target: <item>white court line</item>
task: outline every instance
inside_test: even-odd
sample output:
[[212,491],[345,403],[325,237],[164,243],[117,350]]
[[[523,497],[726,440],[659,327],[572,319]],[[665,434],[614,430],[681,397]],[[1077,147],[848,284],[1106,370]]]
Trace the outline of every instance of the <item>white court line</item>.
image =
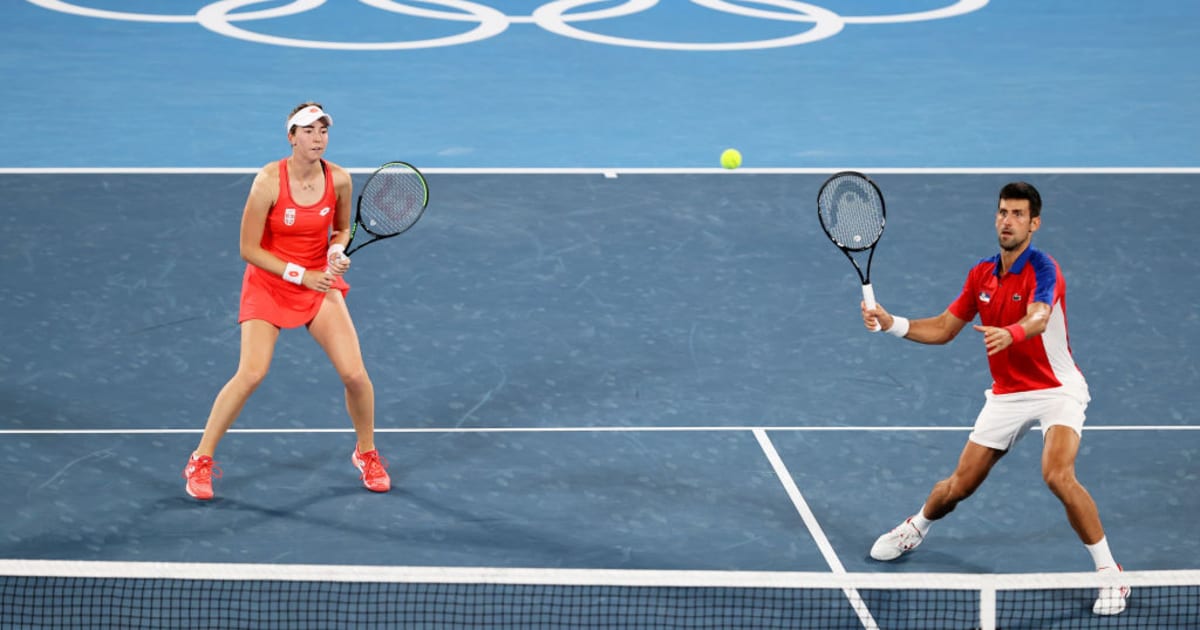
[[[755,437],[799,514],[804,522],[831,571],[836,574],[846,574],[845,569],[814,514],[807,503],[786,466],[763,429],[755,429],[753,433]],[[869,611],[856,588],[847,587],[842,590],[865,628],[869,630],[878,630],[879,626]]]
[[[595,426],[585,427],[375,427],[375,433],[573,433],[596,432],[739,432],[770,431],[811,432],[969,432],[972,427],[966,426],[677,426]],[[0,429],[0,435],[94,435],[113,434],[117,435],[160,434],[202,434],[202,428],[154,428],[146,429],[124,428],[96,429]],[[353,428],[231,428],[227,433],[260,434],[294,434],[353,433]],[[1200,431],[1200,425],[1113,425],[1109,426],[1084,426],[1084,431]]]
[[[747,167],[731,170],[718,167],[662,168],[624,168],[602,167],[562,168],[453,168],[421,167],[422,172],[428,174],[512,174],[527,175],[562,174],[566,175],[591,174],[614,178],[618,175],[645,174],[655,175],[700,174],[738,175],[743,174],[802,174],[825,175],[844,170],[856,170],[872,174],[927,175],[960,174],[969,175],[996,174],[1200,174],[1200,167],[977,167],[872,167],[848,165],[836,167],[790,168],[761,168]],[[116,175],[189,174],[256,174],[262,167],[0,167],[0,175],[83,175],[106,174]],[[377,170],[377,166],[346,168],[351,173],[368,174]]]

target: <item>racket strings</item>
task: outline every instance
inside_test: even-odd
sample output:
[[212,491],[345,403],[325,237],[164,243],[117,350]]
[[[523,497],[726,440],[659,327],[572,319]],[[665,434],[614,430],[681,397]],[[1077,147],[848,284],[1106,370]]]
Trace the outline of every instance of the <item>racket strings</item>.
[[821,222],[832,239],[841,247],[852,250],[861,250],[872,246],[884,232],[885,214],[883,201],[877,190],[868,182],[856,177],[843,177],[833,181],[824,187],[819,196],[818,203]]
[[423,212],[427,198],[426,187],[420,175],[406,168],[394,167],[375,173],[365,186],[361,197],[363,202],[360,208],[361,220],[365,228],[372,233],[380,236],[399,234],[413,225]]

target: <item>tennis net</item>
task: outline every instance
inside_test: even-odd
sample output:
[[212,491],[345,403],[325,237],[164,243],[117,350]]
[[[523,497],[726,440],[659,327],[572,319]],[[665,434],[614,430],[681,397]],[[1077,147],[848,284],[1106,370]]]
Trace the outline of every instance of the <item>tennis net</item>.
[[[1200,628],[1200,570],[1127,572],[1114,576],[1091,573],[1011,574],[911,574],[412,567],[0,560],[0,628],[220,628],[224,629],[449,628],[647,628],[985,629],[1116,628]],[[1093,615],[1092,605],[1101,586],[1127,585],[1133,589],[1124,612],[1111,616]]]

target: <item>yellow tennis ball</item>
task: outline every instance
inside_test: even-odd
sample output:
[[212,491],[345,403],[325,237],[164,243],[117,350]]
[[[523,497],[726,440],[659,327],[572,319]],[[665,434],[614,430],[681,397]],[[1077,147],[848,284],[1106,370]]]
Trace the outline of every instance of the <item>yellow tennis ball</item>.
[[739,151],[730,147],[722,153],[720,157],[721,166],[727,169],[736,169],[742,164],[742,157]]

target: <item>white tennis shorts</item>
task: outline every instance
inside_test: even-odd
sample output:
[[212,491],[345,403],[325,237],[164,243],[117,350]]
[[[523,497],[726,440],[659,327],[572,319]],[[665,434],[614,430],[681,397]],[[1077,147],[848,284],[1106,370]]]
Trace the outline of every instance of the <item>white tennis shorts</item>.
[[975,422],[969,440],[987,447],[1005,451],[1010,450],[1033,426],[1039,426],[1044,434],[1049,427],[1055,425],[1068,426],[1081,436],[1089,397],[1085,394],[1081,397],[1062,388],[996,395],[989,389],[985,391],[986,401]]

